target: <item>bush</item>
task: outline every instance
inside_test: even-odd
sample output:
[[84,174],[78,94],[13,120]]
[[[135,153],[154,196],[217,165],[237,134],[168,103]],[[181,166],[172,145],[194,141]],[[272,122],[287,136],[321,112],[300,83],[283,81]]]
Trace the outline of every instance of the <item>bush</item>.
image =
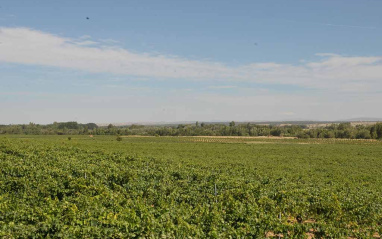
[[69,140],[71,140],[71,137],[66,138]]
[[122,137],[121,136],[117,136],[116,140],[118,141],[122,141]]

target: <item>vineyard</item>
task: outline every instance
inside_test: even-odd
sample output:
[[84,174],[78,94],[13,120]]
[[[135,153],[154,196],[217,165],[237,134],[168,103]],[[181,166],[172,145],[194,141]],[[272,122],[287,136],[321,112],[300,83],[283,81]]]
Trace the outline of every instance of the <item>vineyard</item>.
[[0,238],[267,238],[380,238],[382,231],[382,142],[377,140],[363,141],[359,140],[301,139],[189,137],[124,137],[117,141],[115,136],[47,136],[0,136]]

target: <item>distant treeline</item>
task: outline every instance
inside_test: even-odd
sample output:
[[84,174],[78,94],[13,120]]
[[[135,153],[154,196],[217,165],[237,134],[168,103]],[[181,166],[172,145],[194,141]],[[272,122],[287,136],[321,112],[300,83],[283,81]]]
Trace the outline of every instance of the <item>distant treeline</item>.
[[33,123],[17,125],[0,125],[0,134],[16,134],[37,135],[69,135],[86,134],[90,134],[99,127],[94,123],[82,124],[75,122],[54,122],[53,124],[43,125],[35,124]]
[[363,125],[359,125],[353,126],[349,123],[332,124],[322,128],[308,129],[306,125],[286,125],[282,126],[274,125],[262,125],[249,123],[241,124],[237,124],[233,121],[228,124],[207,124],[203,123],[171,125],[172,126],[147,126],[143,125],[117,126],[110,124],[101,128],[94,123],[82,124],[75,122],[54,122],[53,124],[41,125],[32,123],[20,125],[0,125],[0,134],[15,134],[38,135],[136,135],[159,136],[280,136],[304,138],[338,138],[361,139],[382,139],[382,123],[367,126]]

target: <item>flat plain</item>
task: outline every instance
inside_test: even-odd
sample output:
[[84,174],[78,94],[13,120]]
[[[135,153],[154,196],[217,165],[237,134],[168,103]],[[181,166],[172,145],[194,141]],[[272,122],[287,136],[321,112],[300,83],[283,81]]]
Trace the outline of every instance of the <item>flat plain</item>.
[[378,238],[382,231],[382,141],[306,139],[283,139],[224,137],[124,137],[118,142],[115,136],[69,136],[47,136],[5,135],[0,137],[0,238],[71,238],[75,237],[112,238],[261,238],[269,237],[302,238]]

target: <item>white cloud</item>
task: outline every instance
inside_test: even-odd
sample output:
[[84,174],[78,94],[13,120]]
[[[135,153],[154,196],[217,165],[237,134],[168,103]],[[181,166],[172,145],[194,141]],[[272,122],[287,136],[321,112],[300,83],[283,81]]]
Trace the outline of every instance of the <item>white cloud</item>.
[[367,57],[349,57],[328,53],[317,53],[322,59],[312,62],[304,62],[298,65],[284,64],[279,64],[272,62],[256,63],[235,67],[231,67],[218,62],[190,60],[178,57],[143,53],[137,53],[115,46],[109,46],[114,40],[107,39],[108,44],[104,45],[105,40],[92,41],[90,36],[84,36],[79,39],[66,38],[39,31],[26,28],[0,28],[0,61],[4,62],[41,65],[75,69],[91,72],[107,72],[122,75],[130,75],[135,77],[165,79],[240,81],[279,84],[289,84],[305,87],[347,91],[361,89],[365,92],[382,87],[382,57],[377,56]]

